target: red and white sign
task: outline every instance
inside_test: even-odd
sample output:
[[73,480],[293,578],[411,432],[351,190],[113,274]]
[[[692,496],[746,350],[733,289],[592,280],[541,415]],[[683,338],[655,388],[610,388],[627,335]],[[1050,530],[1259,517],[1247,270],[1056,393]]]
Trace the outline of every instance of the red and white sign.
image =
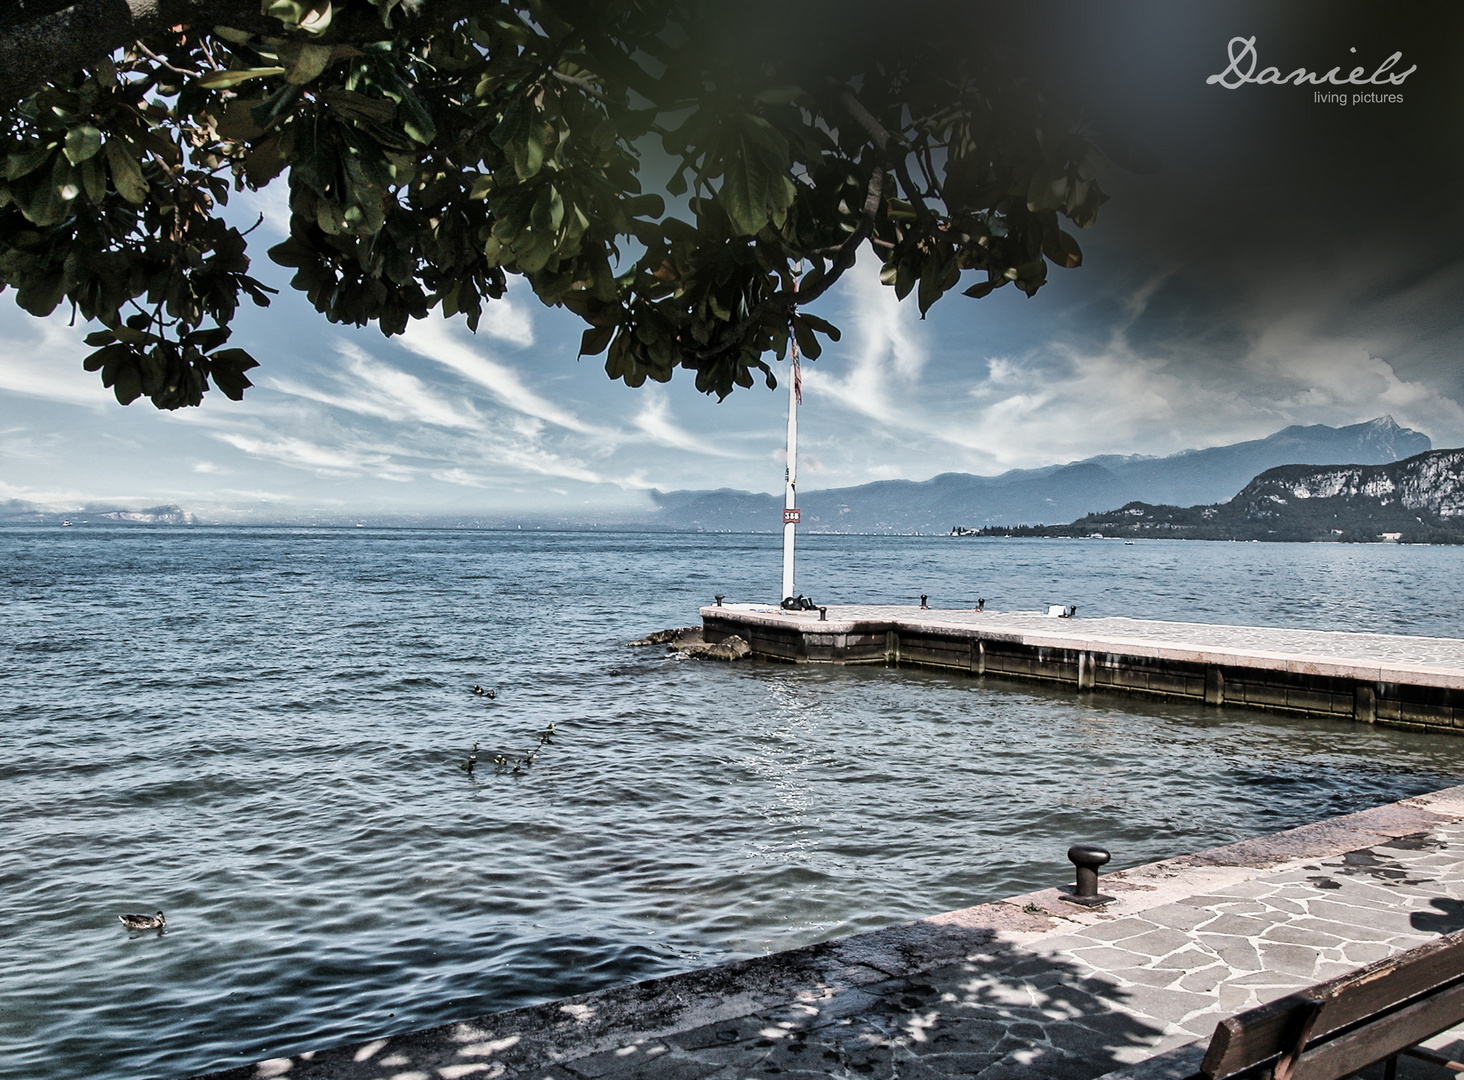
[[797,508],[785,508],[783,511],[783,524],[797,524],[801,522],[801,510]]

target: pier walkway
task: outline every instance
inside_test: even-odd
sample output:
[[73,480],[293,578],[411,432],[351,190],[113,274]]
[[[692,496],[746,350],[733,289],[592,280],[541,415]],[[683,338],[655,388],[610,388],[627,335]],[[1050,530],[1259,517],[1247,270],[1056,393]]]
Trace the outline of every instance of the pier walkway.
[[[815,1080],[932,1080],[962,1076],[985,1080],[1172,1080],[1193,1075],[1218,1019],[1464,927],[1464,793],[1461,786],[1285,832],[1105,875],[1100,886],[1115,902],[1097,911],[1077,908],[1052,889],[799,949],[344,1047],[265,1061],[212,1076],[214,1080],[457,1080],[468,1077],[538,1080]],[[1404,1061],[1399,1077],[1444,1076],[1436,1067]],[[1428,1042],[1459,1056],[1458,1028]]]
[[1464,640],[1400,635],[1300,630],[1116,618],[1056,618],[1037,613],[924,609],[906,606],[832,606],[808,612],[788,612],[771,605],[729,604],[700,608],[705,640],[715,643],[735,634],[748,642],[754,657],[798,663],[884,663],[911,664],[1007,678],[1032,678],[1068,684],[1079,690],[1108,690],[1178,698],[1218,705],[1230,703],[1426,730],[1464,730]]

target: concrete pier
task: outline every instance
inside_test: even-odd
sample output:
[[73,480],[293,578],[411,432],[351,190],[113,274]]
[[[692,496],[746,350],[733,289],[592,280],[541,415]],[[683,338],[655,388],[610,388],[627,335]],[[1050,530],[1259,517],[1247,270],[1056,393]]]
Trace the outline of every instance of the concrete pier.
[[[457,1080],[461,1078],[548,1080],[734,1080],[777,1076],[781,1080],[933,1080],[955,1076],[986,1080],[1177,1080],[1193,1075],[1219,1019],[1464,927],[1464,788],[1452,788],[1285,832],[1101,876],[1101,891],[1116,898],[1104,908],[1085,909],[1063,901],[1055,888],[825,943],[424,1030],[270,1060],[212,1075],[213,1080]],[[1398,1072],[1404,1080],[1445,1075],[1436,1066],[1406,1062]],[[1464,1045],[1457,1028],[1428,1042],[1458,1058]]]
[[1464,640],[1383,634],[1296,630],[1114,618],[1054,618],[1037,613],[926,609],[888,606],[834,606],[808,612],[788,612],[770,605],[730,604],[700,608],[705,640],[715,643],[735,634],[748,642],[755,658],[797,663],[906,664],[1006,678],[1036,679],[1068,685],[1079,691],[1117,691],[1181,699],[1214,705],[1233,704],[1431,731],[1464,731]]

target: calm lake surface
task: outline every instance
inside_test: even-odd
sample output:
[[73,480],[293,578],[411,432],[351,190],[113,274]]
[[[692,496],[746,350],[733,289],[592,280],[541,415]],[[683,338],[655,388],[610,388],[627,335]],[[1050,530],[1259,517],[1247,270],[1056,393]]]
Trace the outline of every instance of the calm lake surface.
[[[715,592],[734,600],[777,600],[778,536],[106,527],[0,530],[0,880],[7,932],[0,950],[0,1076],[170,1077],[473,1015],[872,928],[1068,880],[1070,842],[1106,842],[1119,868],[1268,832],[1460,782],[1464,739],[1063,691],[916,671],[707,664],[623,645],[648,631],[690,623]],[[916,603],[1020,609],[1075,602],[1083,614],[1458,636],[1464,603],[1464,548],[814,536],[801,538],[799,589],[823,603]],[[558,733],[527,772],[494,775],[492,753],[527,751],[551,721]],[[128,936],[118,913],[166,911],[168,933]],[[474,776],[459,768],[475,740],[482,747]],[[498,688],[492,701],[468,693],[474,683]]]

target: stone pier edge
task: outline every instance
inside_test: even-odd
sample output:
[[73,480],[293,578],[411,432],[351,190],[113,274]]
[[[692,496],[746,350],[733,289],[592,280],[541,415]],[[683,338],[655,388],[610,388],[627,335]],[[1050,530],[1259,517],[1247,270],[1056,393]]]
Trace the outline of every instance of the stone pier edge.
[[[623,985],[458,1022],[198,1075],[192,1080],[307,1080],[348,1080],[377,1075],[372,1062],[389,1047],[410,1052],[415,1062],[440,1061],[434,1073],[412,1072],[411,1077],[533,1076],[538,1080],[565,1080],[577,1076],[565,1067],[582,1058],[612,1052],[637,1040],[658,1039],[794,1003],[811,988],[824,993],[912,976],[952,962],[994,941],[1020,946],[1054,934],[1128,916],[1322,858],[1339,856],[1464,820],[1464,784],[1287,830],[1101,875],[1099,888],[1116,899],[1101,910],[1080,908],[1060,899],[1067,887],[1050,888],[790,950]],[[1192,1075],[1207,1040],[1201,1040],[1106,1074],[1098,1080],[1161,1080]],[[492,1060],[490,1073],[480,1064]]]
[[[954,612],[913,612],[844,618],[832,607],[826,620],[816,612],[773,612],[754,605],[702,606],[704,640],[717,643],[735,634],[747,641],[755,659],[794,663],[910,665],[971,675],[1055,683],[1076,689],[1175,699],[1217,706],[1229,705],[1376,724],[1408,730],[1464,734],[1464,669],[1437,664],[1373,661],[1253,648],[1226,648],[1179,642],[1168,644],[1146,637],[1084,631],[1084,622],[1076,620],[1058,630],[1010,624],[997,612],[964,624],[949,621]],[[1353,636],[1316,631],[1317,638]],[[1101,620],[1139,623],[1143,620]]]

